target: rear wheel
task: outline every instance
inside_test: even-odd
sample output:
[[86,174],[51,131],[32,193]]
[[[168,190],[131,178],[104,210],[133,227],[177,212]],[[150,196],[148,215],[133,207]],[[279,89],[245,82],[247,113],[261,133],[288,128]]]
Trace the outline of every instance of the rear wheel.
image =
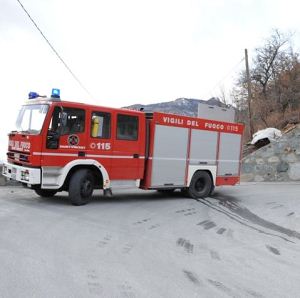
[[204,198],[206,197],[212,192],[213,188],[213,183],[211,177],[209,173],[205,171],[197,171],[193,176],[189,187],[187,191],[190,197],[195,198]]
[[214,193],[215,187],[213,183],[212,182],[212,187],[210,191],[209,195],[212,195]]
[[56,190],[40,189],[35,189],[35,193],[41,197],[53,197],[57,192]]
[[69,197],[73,205],[79,206],[82,205],[87,204],[91,197],[94,189],[94,177],[91,171],[90,171],[86,169],[83,169],[76,171],[73,175],[70,180],[69,187]]

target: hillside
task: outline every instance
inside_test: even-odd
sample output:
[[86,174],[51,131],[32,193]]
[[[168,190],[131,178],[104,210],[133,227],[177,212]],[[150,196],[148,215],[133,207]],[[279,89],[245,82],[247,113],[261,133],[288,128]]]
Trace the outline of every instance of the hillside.
[[179,98],[173,101],[168,102],[164,102],[153,104],[144,105],[140,104],[136,104],[129,106],[123,107],[125,108],[137,110],[143,109],[144,111],[151,112],[157,111],[158,112],[163,112],[181,115],[190,116],[197,116],[198,112],[198,103],[205,103],[209,105],[220,106],[225,106],[218,98],[213,97],[206,101],[204,100],[193,99],[183,98]]

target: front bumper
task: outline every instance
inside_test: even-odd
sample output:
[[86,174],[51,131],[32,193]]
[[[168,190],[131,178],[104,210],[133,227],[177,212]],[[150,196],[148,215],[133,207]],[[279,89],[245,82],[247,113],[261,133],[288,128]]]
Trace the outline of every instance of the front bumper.
[[31,184],[29,185],[41,184],[41,169],[37,168],[32,168],[21,166],[15,165],[8,163],[4,163],[3,166],[2,171],[2,175],[8,178],[9,179],[18,181],[22,183]]

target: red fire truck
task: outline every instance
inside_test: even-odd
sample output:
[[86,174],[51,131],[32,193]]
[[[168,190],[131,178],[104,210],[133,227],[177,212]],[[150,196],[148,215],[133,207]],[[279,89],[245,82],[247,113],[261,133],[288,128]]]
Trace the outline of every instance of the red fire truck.
[[147,190],[172,191],[179,188],[193,198],[202,198],[210,195],[216,185],[234,185],[239,182],[242,136],[244,125],[156,112],[152,113],[123,109],[118,109],[65,101],[60,101],[59,89],[53,89],[51,98],[42,97],[31,91],[28,102],[21,107],[16,123],[16,129],[9,133],[7,160],[3,167],[3,175],[33,189],[39,196],[46,197],[52,196],[61,191],[68,191],[71,202],[75,205],[86,204],[91,197],[94,189],[103,189],[105,195],[111,195],[111,190],[117,188],[136,187]]

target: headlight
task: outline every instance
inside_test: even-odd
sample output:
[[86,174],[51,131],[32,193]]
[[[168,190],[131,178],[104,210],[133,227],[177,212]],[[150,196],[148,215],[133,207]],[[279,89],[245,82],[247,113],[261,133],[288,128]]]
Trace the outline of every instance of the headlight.
[[28,181],[29,181],[29,171],[27,170],[23,171],[21,171],[21,180]]
[[3,172],[3,174],[7,174],[7,166],[3,166],[2,174]]

